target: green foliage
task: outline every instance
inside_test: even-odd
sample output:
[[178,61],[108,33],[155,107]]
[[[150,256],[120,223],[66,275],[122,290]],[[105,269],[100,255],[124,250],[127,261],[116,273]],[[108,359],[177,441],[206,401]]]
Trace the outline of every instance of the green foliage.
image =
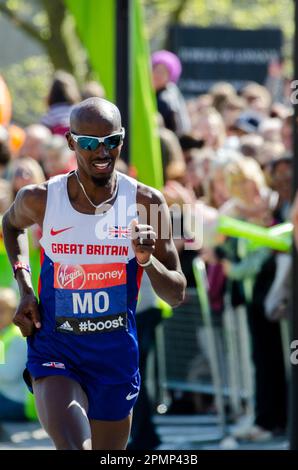
[[[89,72],[87,60],[85,51],[76,33],[74,20],[65,8],[62,0],[0,0],[0,14],[11,21],[13,28],[18,28],[32,40],[37,42],[44,50],[44,55],[30,57],[20,63],[15,63],[4,68],[0,68],[0,72],[8,84],[13,100],[13,120],[20,125],[27,125],[39,121],[41,116],[46,110],[46,99],[54,69],[60,68],[74,73],[80,84],[84,81]],[[12,53],[12,63],[14,58]]]
[[[78,38],[74,22],[66,7],[64,0],[0,0],[0,14],[10,20],[13,26],[18,28],[30,37],[40,45],[48,55],[55,69],[63,69],[71,73],[76,74],[79,70],[78,79],[88,72],[87,68],[86,59],[82,52],[83,47]],[[83,69],[81,65],[83,59]]]
[[30,23],[35,26],[38,30],[41,36],[48,36],[50,33],[50,27],[47,15],[45,11],[42,3],[38,0],[0,0],[0,5],[6,6],[13,14],[22,19]]
[[13,99],[13,121],[21,126],[25,126],[39,121],[41,117],[46,111],[46,98],[49,88],[51,77],[53,72],[53,68],[47,56],[44,55],[40,56],[31,56],[21,63],[11,65],[3,69],[0,69],[0,73],[6,81]]

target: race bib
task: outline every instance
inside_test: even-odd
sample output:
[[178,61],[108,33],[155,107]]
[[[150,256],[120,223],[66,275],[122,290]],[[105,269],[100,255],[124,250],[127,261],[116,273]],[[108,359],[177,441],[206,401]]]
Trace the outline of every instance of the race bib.
[[57,332],[80,334],[109,332],[127,328],[127,285],[126,264],[124,263],[74,265],[55,263],[54,268],[55,305],[56,327]]

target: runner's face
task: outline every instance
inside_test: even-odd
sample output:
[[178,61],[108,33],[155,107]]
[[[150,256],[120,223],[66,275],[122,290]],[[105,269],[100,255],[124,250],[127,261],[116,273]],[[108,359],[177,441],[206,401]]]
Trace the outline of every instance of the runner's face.
[[[80,169],[90,177],[98,179],[106,179],[113,173],[116,161],[119,157],[121,151],[122,143],[114,149],[110,150],[108,149],[102,144],[95,150],[84,150],[68,135],[68,139],[75,151],[79,169]],[[96,122],[81,122],[76,124],[76,128],[71,130],[78,135],[84,135],[98,137],[104,137],[120,131],[120,129],[112,124],[102,121],[98,121]]]

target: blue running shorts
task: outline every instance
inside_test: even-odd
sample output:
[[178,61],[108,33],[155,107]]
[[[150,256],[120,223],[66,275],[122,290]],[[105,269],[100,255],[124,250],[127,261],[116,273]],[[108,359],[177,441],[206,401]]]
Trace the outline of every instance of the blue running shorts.
[[24,379],[30,391],[33,392],[30,376],[36,379],[48,376],[57,375],[62,375],[70,378],[76,381],[80,384],[87,396],[89,405],[87,414],[89,419],[109,421],[116,421],[124,419],[130,414],[139,394],[140,386],[140,375],[138,371],[130,382],[118,384],[103,384],[87,371],[76,371],[69,369],[65,363],[55,362],[45,362],[41,364],[33,363],[27,364],[27,368],[24,373]]

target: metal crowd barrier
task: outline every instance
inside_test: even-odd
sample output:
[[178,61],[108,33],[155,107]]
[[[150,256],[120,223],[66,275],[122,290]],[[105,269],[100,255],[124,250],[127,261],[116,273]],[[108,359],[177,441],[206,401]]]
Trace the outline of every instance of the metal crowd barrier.
[[[240,307],[235,312],[231,307],[227,298],[225,311],[220,319],[215,319],[210,308],[207,292],[207,279],[205,265],[201,258],[195,258],[193,266],[196,283],[196,289],[187,289],[185,302],[179,307],[174,309],[173,316],[163,321],[157,330],[156,341],[158,368],[158,380],[162,398],[165,402],[168,398],[170,391],[190,392],[210,395],[214,397],[215,406],[220,434],[219,440],[228,434],[227,422],[230,417],[237,419],[241,413],[253,413],[253,372],[250,358],[249,337],[247,325],[245,308]],[[245,402],[245,412],[243,406]]]

